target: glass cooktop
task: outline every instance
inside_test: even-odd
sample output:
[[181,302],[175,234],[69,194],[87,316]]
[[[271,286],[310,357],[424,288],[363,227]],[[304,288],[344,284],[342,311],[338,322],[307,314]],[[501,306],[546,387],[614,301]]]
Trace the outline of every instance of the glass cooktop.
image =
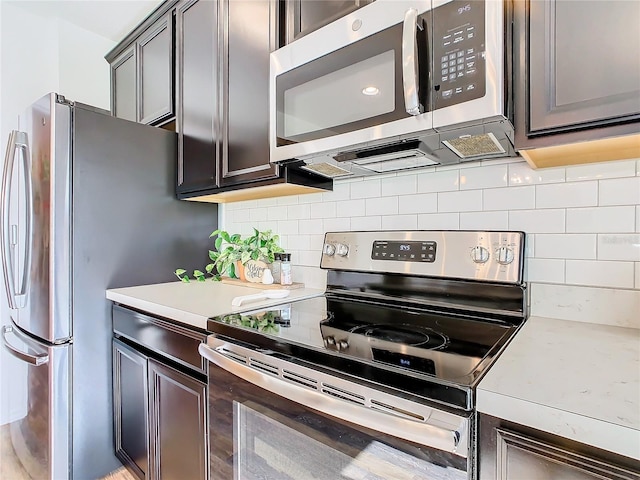
[[266,309],[215,317],[209,320],[208,329],[215,333],[285,353],[293,346],[300,347],[322,353],[326,357],[314,357],[314,361],[336,366],[347,373],[354,361],[406,375],[431,378],[438,381],[467,387],[475,385],[494,357],[517,328],[512,325],[475,319],[469,317],[418,310],[403,309],[393,306],[356,301],[348,299],[323,296],[294,302]]

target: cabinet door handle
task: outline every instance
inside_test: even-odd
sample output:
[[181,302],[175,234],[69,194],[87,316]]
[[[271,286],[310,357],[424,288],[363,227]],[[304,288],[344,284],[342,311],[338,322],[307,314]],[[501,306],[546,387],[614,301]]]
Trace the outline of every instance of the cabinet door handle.
[[417,21],[418,13],[416,9],[412,8],[406,11],[403,26],[402,40],[403,76],[403,86],[405,106],[407,113],[414,116],[423,113],[424,109],[419,101],[418,94],[418,66],[417,43]]

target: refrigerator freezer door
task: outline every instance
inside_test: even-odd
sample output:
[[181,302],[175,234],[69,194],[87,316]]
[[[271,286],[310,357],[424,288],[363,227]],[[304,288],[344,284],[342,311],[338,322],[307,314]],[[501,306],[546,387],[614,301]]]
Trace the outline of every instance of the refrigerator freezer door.
[[11,463],[17,471],[24,470],[32,479],[53,480],[70,478],[71,469],[69,399],[70,385],[69,368],[71,363],[72,343],[50,346],[34,341],[13,324],[2,326],[2,340],[4,349],[18,360],[17,367],[11,372],[13,377],[12,388],[21,390],[20,395],[12,395],[13,401],[19,401],[21,405],[10,405],[11,410],[19,413],[17,419],[8,424],[12,449],[5,449],[12,452],[11,458],[2,459]]
[[34,336],[50,343],[64,343],[72,337],[70,310],[70,162],[71,114],[69,106],[56,102],[56,94],[49,94],[36,102],[20,116],[20,131],[12,133],[7,151],[1,196],[3,269],[11,308],[15,308],[14,317],[17,325]]

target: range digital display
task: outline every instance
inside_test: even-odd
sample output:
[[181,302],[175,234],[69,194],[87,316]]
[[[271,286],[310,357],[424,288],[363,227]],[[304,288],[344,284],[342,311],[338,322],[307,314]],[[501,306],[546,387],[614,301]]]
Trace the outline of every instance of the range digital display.
[[403,261],[420,262],[426,262],[430,263],[434,262],[436,258],[437,244],[433,241],[393,241],[377,240],[373,242],[371,258],[375,260]]

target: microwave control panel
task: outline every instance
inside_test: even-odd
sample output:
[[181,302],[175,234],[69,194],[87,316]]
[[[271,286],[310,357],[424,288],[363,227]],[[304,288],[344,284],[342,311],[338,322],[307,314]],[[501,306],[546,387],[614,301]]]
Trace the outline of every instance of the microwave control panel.
[[432,11],[434,33],[433,37],[434,61],[433,83],[434,109],[442,108],[483,97],[486,89],[485,56],[485,1],[469,0],[463,1],[455,0],[438,7]]

